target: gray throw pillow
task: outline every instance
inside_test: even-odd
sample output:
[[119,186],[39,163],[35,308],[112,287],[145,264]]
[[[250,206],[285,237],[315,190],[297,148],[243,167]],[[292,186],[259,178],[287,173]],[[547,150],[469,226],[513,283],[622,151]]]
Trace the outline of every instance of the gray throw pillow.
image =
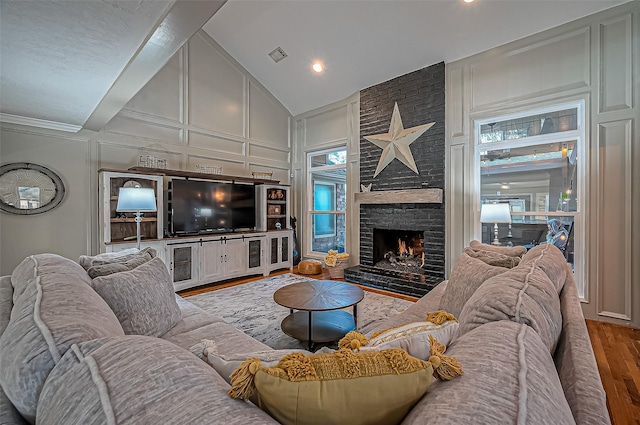
[[125,262],[139,254],[148,253],[152,258],[156,257],[157,251],[151,247],[147,247],[139,251],[137,248],[132,248],[116,252],[103,253],[93,256],[83,255],[79,257],[79,263],[85,270],[89,270],[93,265],[117,262]]
[[457,318],[461,312],[465,304],[478,288],[487,280],[492,277],[506,272],[509,269],[502,267],[489,265],[478,259],[470,257],[467,253],[463,253],[457,260],[452,271],[446,288],[440,302],[440,309],[444,310],[452,314]]
[[181,311],[175,298],[174,289],[167,269],[163,261],[159,258],[155,258],[150,261],[132,270],[94,278],[91,285],[100,296],[104,299],[114,312],[126,334],[155,336],[157,337],[167,332],[181,320]]
[[123,259],[118,259],[110,261],[100,260],[93,261],[93,265],[86,271],[92,279],[100,276],[104,276],[119,272],[132,270],[137,267],[151,260],[153,257],[151,253],[146,251],[141,251]]
[[476,240],[470,242],[470,247],[474,249],[481,249],[486,251],[490,251],[505,255],[521,257],[526,253],[527,249],[523,246],[506,247],[487,244],[484,244]]
[[495,252],[482,249],[475,249],[470,247],[466,247],[463,252],[471,257],[478,259],[490,265],[503,267],[508,268],[512,268],[516,266],[520,263],[521,259],[520,257],[506,255]]

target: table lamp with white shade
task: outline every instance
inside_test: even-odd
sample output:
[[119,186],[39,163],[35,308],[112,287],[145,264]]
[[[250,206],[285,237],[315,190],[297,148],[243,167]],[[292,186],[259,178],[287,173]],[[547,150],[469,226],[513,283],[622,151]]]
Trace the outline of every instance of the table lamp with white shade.
[[134,187],[123,187],[119,189],[118,204],[117,202],[116,212],[135,212],[135,219],[137,230],[137,248],[140,249],[140,242],[141,238],[140,227],[143,212],[153,212],[157,211],[155,197],[155,190],[151,188],[142,188],[139,184]]
[[511,223],[511,217],[509,204],[505,203],[495,203],[491,204],[483,204],[481,207],[480,223],[494,223],[494,239],[491,245],[501,245],[498,236],[498,223]]

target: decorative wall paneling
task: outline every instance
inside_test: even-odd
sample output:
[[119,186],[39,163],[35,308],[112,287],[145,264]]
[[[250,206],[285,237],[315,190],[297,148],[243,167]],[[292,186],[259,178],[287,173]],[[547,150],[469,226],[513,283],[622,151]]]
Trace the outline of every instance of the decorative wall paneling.
[[203,31],[199,32],[172,57],[164,68],[99,132],[82,130],[76,135],[20,125],[2,123],[0,150],[2,162],[32,162],[48,166],[62,176],[68,193],[61,205],[51,212],[26,219],[20,217],[12,218],[4,214],[0,223],[0,237],[2,244],[1,275],[8,274],[25,256],[38,252],[56,252],[73,259],[83,254],[100,252],[98,244],[98,215],[97,172],[100,168],[123,169],[138,165],[138,156],[146,154],[166,159],[168,169],[196,171],[196,164],[223,166],[223,173],[251,177],[251,171],[273,171],[273,179],[290,184],[291,155],[290,114],[270,93]]
[[520,44],[521,47],[496,48],[498,55],[475,55],[479,60],[469,66],[472,82],[472,112],[508,104],[517,101],[530,99],[569,90],[588,87],[590,83],[589,62],[589,26],[568,31],[556,36],[546,38],[538,42]]
[[599,113],[624,109],[632,108],[632,63],[633,59],[632,48],[632,27],[631,14],[626,14],[599,23],[599,38],[600,90]]
[[631,258],[632,248],[631,241],[632,183],[631,179],[632,167],[632,157],[631,120],[598,124],[597,143],[597,170],[595,174],[598,178],[597,191],[597,236],[598,244],[596,252],[599,284],[597,302],[598,314],[618,319],[631,320],[631,275],[632,265]]
[[640,106],[640,7],[633,1],[461,60],[447,64],[447,182],[445,197],[448,201],[447,216],[447,267],[450,271],[457,256],[474,235],[479,209],[475,194],[478,188],[474,176],[474,121],[515,113],[582,99],[586,106],[585,129],[587,151],[583,153],[585,160],[585,198],[581,200],[585,228],[582,234],[586,265],[584,311],[586,317],[640,327],[640,263],[634,261],[640,252],[640,173],[634,165],[640,163]]

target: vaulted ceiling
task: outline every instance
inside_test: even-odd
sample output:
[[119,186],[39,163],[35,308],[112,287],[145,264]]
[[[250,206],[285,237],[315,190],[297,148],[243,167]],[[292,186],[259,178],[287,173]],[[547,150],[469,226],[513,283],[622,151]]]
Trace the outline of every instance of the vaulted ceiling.
[[[405,1],[319,1],[232,0],[228,1],[144,0],[88,1],[0,0],[0,120],[74,131],[82,127],[97,130],[109,121],[166,62],[193,33],[202,27],[295,115],[345,98],[361,89],[435,63],[453,61],[622,3],[627,0],[577,0],[573,1],[521,0],[476,0],[468,5],[461,0]],[[275,64],[267,54],[280,46],[289,56]],[[311,65],[316,59],[323,62],[326,70],[321,74],[312,74]]]

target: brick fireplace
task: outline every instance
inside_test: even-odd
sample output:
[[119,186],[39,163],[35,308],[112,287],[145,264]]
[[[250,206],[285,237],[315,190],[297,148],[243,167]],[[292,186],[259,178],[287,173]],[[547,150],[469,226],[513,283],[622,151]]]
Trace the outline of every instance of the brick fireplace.
[[[443,200],[445,152],[444,128],[445,108],[445,93],[444,62],[396,78],[360,91],[360,182],[365,185],[372,184],[371,193],[356,193],[356,206],[360,212],[360,265],[345,269],[345,280],[369,286],[415,296],[422,296],[444,279],[445,229]],[[376,178],[374,175],[382,150],[363,137],[388,132],[395,101],[398,106],[404,128],[435,122],[433,126],[411,144],[410,149],[419,174],[414,172],[395,158]],[[412,248],[413,253],[401,253],[401,243]]]

